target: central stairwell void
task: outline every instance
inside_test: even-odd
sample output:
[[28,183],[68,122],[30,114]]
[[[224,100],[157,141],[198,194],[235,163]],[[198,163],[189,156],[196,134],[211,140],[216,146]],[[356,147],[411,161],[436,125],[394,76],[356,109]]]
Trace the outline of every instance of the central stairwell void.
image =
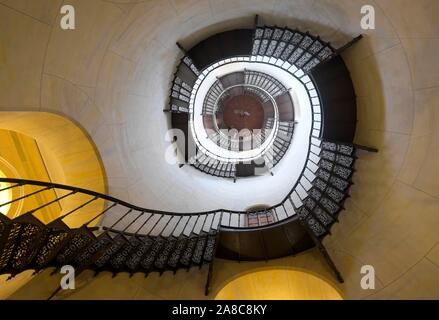
[[[352,183],[357,148],[363,148],[353,144],[356,124],[356,99],[349,73],[340,55],[341,51],[354,43],[357,39],[338,50],[317,36],[286,28],[259,26],[253,29],[239,29],[216,34],[202,41],[188,51],[179,46],[184,53],[172,82],[169,107],[165,111],[170,114],[172,127],[184,131],[185,140],[175,142],[185,149],[183,165],[221,179],[258,179],[257,174],[269,174],[280,161],[289,161],[288,154],[301,146],[303,158],[287,165],[298,167],[297,179],[291,182],[290,191],[279,204],[254,211],[232,211],[223,208],[207,212],[189,213],[165,212],[138,207],[107,195],[65,185],[0,177],[3,188],[0,193],[19,188],[22,195],[0,204],[0,211],[12,203],[22,202],[46,192],[56,191],[57,196],[54,200],[11,219],[0,213],[0,273],[14,276],[25,270],[33,269],[36,273],[50,266],[58,268],[70,264],[81,270],[141,273],[172,271],[210,264],[205,294],[209,293],[214,257],[246,261],[272,259],[299,253],[316,245],[339,280],[343,279],[322,244],[322,239],[330,234],[331,226],[337,222]],[[85,200],[47,225],[40,222],[35,216],[38,211],[55,203],[60,203],[79,195]],[[72,216],[80,216],[87,206],[97,201],[102,201],[102,209],[79,228],[69,226],[68,219]],[[239,126],[241,119],[255,123],[250,136],[250,148],[244,150],[245,136],[224,134],[221,130]],[[189,144],[195,145],[195,154],[189,154]],[[94,226],[104,215],[107,223]],[[260,111],[258,118],[249,119]]]

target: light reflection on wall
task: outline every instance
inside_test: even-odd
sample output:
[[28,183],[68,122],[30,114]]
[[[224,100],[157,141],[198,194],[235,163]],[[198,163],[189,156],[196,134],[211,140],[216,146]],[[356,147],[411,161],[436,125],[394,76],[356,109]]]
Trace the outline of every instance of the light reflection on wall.
[[298,270],[283,268],[270,268],[268,269],[251,272],[237,277],[226,284],[217,293],[215,299],[218,300],[342,300],[343,298],[340,294],[335,286],[326,280],[310,273]]
[[[12,199],[12,192],[10,188],[9,190],[1,191],[0,192],[0,205],[4,203],[10,202]],[[8,205],[1,207],[0,208],[0,212],[5,215],[7,215],[11,207],[10,203],[9,205]],[[1,182],[0,183],[0,190],[2,190],[10,186],[9,185],[9,184]],[[6,178],[6,175],[0,169],[0,178]]]

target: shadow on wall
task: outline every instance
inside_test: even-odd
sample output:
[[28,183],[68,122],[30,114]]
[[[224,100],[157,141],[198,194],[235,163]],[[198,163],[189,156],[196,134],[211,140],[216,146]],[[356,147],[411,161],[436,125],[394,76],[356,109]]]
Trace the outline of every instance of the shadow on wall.
[[214,35],[219,33],[236,29],[247,28],[254,28],[254,22],[255,16],[251,15],[249,16],[245,16],[238,18],[226,20],[207,26],[198,30],[191,30],[191,34],[186,36],[182,36],[178,42],[187,50],[188,50],[196,45],[200,42]]
[[330,273],[311,272],[307,269],[289,266],[286,259],[267,262],[241,263],[219,259],[216,262],[213,280],[214,289],[208,297],[204,296],[204,288],[208,267],[199,268],[195,267],[188,270],[180,270],[175,274],[169,271],[162,274],[154,272],[145,277],[143,273],[136,273],[132,275],[125,273],[120,273],[114,276],[111,272],[104,271],[97,274],[91,270],[86,270],[76,276],[76,285],[75,290],[59,290],[59,286],[62,275],[58,273],[51,275],[53,268],[49,268],[43,271],[30,281],[24,284],[24,278],[30,274],[23,273],[17,280],[21,285],[21,289],[11,281],[8,285],[9,296],[4,297],[12,300],[31,299],[77,300],[88,299],[108,300],[119,299],[149,300],[156,299],[232,299],[236,300],[251,299],[293,299],[340,300],[345,298],[335,283],[322,275],[330,276]]

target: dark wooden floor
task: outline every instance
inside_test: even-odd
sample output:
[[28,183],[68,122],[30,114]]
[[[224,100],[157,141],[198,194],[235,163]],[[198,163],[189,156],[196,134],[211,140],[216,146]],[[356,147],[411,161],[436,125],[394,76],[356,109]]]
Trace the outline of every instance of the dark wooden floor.
[[246,95],[239,95],[234,97],[233,97],[226,101],[223,110],[223,117],[224,125],[228,128],[233,128],[238,130],[247,129],[252,130],[257,129],[261,129],[263,125],[264,119],[264,110],[260,101],[254,97]]

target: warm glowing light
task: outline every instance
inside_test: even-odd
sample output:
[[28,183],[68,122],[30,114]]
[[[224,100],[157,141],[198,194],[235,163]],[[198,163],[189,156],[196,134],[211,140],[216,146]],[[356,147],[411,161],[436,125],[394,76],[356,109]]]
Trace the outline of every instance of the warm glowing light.
[[[12,192],[10,188],[9,190],[1,191],[0,192],[0,205],[4,203],[7,203],[11,201],[12,199]],[[10,204],[0,208],[0,212],[6,216],[9,211],[11,206]],[[10,185],[6,183],[0,182],[0,190],[2,190],[9,187]],[[6,178],[6,176],[0,169],[0,178]]]
[[220,300],[342,300],[343,298],[332,284],[316,276],[309,273],[296,270],[284,269],[271,269],[247,273],[234,279],[225,285],[217,294],[215,299]]

